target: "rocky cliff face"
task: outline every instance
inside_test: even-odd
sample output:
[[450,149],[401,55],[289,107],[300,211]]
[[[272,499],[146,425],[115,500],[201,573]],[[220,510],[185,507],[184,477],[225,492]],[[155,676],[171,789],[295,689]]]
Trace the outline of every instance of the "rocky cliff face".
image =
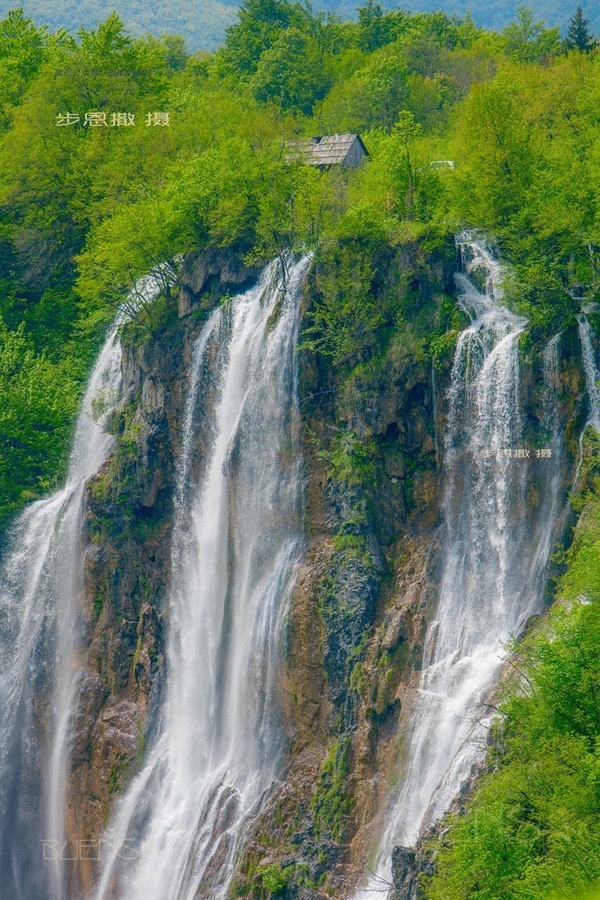
[[[411,290],[414,314],[387,340],[383,354],[344,374],[306,350],[300,357],[300,397],[306,477],[305,550],[289,617],[285,669],[281,692],[288,737],[285,778],[274,787],[248,838],[232,890],[232,896],[344,897],[362,873],[398,763],[403,734],[418,681],[424,630],[434,609],[441,492],[440,449],[451,347],[437,357],[435,368],[426,349],[428,331],[435,327],[453,289],[454,247],[430,255],[414,244],[388,253],[377,263],[375,292]],[[168,583],[174,483],[190,347],[211,305],[257,276],[234,255],[215,251],[185,260],[177,307],[168,304],[149,330],[135,323],[124,330],[124,407],[114,426],[118,448],[86,492],[86,661],[70,766],[68,827],[71,846],[99,839],[113,802],[137,769],[158,710],[164,676],[165,597]],[[560,418],[568,436],[563,483],[571,478],[582,414],[583,383],[574,342],[568,336],[563,364]],[[544,415],[535,352],[526,348],[523,384],[531,426],[537,426]],[[82,896],[94,873],[95,858],[73,861],[71,896]],[[398,897],[413,897],[416,889],[410,861],[398,856],[395,863]],[[306,305],[318,291],[318,262],[307,280]]]

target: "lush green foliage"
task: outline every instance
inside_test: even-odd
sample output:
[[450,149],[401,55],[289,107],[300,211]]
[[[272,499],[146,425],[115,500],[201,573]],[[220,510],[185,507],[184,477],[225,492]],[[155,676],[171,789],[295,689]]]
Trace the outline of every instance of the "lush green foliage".
[[[92,31],[80,31],[77,42],[63,34],[52,36],[16,12],[0,23],[0,76],[3,85],[0,118],[0,313],[3,409],[0,430],[0,519],[19,504],[20,497],[50,488],[64,468],[71,425],[85,375],[106,321],[115,313],[106,305],[94,304],[95,295],[91,291],[85,304],[76,285],[75,257],[84,247],[88,232],[149,188],[166,162],[177,150],[166,128],[112,128],[56,127],[57,115],[106,109],[108,115],[125,110],[143,119],[145,112],[160,110],[182,63],[181,41],[148,39],[132,42],[124,33],[115,15]],[[144,259],[137,271],[150,268]]]
[[466,813],[455,819],[443,839],[437,861],[437,874],[426,887],[428,900],[455,900],[459,898],[539,900],[543,898],[582,900],[591,884],[600,886],[600,707],[598,700],[600,672],[600,498],[597,476],[594,488],[586,494],[587,500],[571,547],[566,556],[567,570],[556,586],[561,599],[548,618],[530,632],[520,645],[512,649],[513,676],[504,687],[499,717],[492,730],[488,774],[483,777]]
[[536,325],[554,329],[570,317],[571,296],[595,295],[598,276],[597,146],[600,136],[593,108],[600,88],[599,71],[594,57],[574,53],[547,67],[504,65],[494,80],[475,87],[463,108],[463,114],[457,125],[453,153],[461,162],[452,185],[457,212],[464,221],[477,222],[493,231],[505,256],[512,261],[515,278],[512,288],[517,302]]
[[54,363],[45,352],[36,354],[22,326],[11,332],[0,321],[0,395],[5,399],[0,408],[0,489],[4,508],[7,512],[19,506],[23,484],[30,483],[35,490],[42,491],[54,486],[56,473],[60,472],[69,439],[71,422],[78,403],[77,374],[68,358]]
[[315,834],[316,838],[331,837],[335,840],[341,840],[348,815],[351,808],[351,800],[349,794],[348,776],[350,771],[348,758],[349,744],[349,738],[343,738],[340,742],[333,745],[328,756],[324,762],[314,794],[311,800],[311,810],[314,816],[315,828]]

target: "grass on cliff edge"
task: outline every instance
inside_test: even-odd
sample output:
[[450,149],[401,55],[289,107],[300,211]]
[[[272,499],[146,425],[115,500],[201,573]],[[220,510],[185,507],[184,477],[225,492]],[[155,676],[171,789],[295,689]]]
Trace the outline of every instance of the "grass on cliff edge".
[[600,897],[600,660],[600,478],[596,474],[587,492],[572,546],[565,554],[566,570],[557,584],[558,603],[512,652],[513,674],[504,686],[497,719],[491,733],[486,771],[465,812],[453,818],[439,842],[436,874],[422,884],[426,900],[541,900],[593,900]]

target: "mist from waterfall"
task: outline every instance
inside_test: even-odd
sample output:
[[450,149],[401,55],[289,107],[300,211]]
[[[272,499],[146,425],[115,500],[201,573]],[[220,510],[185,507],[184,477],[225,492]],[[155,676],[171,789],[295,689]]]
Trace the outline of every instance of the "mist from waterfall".
[[[0,566],[0,880],[2,896],[16,900],[64,900],[66,893],[63,869],[65,790],[71,720],[77,701],[80,672],[76,651],[83,636],[81,602],[83,589],[82,500],[85,482],[98,471],[108,454],[114,439],[103,430],[103,423],[119,398],[121,350],[115,327],[109,334],[92,373],[78,417],[66,484],[52,495],[27,507],[11,530]],[[103,414],[98,416],[94,401],[101,400]]]
[[[519,634],[530,615],[542,610],[548,561],[558,516],[562,443],[557,412],[559,335],[551,342],[544,357],[543,435],[547,455],[541,459],[527,438],[520,391],[519,338],[527,322],[502,304],[501,266],[484,243],[464,234],[458,242],[462,266],[456,277],[460,306],[471,321],[458,337],[447,398],[448,417],[444,439],[443,526],[441,536],[441,571],[437,607],[425,636],[420,682],[402,755],[399,786],[391,795],[373,876],[357,897],[380,898],[391,878],[391,854],[394,846],[413,846],[420,835],[447,810],[485,751],[485,734],[491,717],[488,705],[504,658],[506,641]],[[538,504],[532,504],[528,485],[534,476],[541,484]]]
[[301,543],[301,475],[297,439],[298,424],[296,351],[302,283],[310,260],[306,257],[285,267],[278,261],[267,267],[260,284],[213,312],[196,342],[185,411],[178,474],[172,556],[172,576],[168,602],[167,689],[157,738],[147,753],[141,769],[118,804],[105,839],[113,848],[96,885],[96,899],[184,900],[224,898],[231,879],[235,855],[246,827],[278,772],[284,735],[277,712],[277,687],[283,626]]

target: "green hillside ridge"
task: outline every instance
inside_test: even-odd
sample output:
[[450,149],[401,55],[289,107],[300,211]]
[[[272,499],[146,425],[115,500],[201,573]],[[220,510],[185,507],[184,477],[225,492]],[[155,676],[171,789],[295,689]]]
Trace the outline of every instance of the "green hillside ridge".
[[[39,25],[46,24],[54,31],[63,28],[75,31],[81,27],[89,29],[116,10],[131,35],[139,37],[148,32],[158,37],[163,33],[184,35],[190,53],[199,50],[214,50],[223,42],[227,28],[234,22],[238,3],[215,0],[169,0],[164,3],[143,3],[138,0],[100,0],[94,3],[67,0],[58,4],[49,0],[28,0],[23,5],[24,12]],[[398,5],[415,13],[441,11],[447,15],[463,17],[469,10],[478,25],[490,29],[501,30],[513,20],[520,4],[518,0],[490,0],[484,3],[472,3],[467,0],[413,0]],[[572,10],[560,0],[535,0],[530,4],[536,19],[544,20],[549,27],[558,27],[565,33]],[[347,0],[320,0],[312,6],[338,15],[343,19],[356,19],[358,3]],[[600,34],[600,9],[589,0],[583,0],[582,7],[594,30]],[[5,16],[16,5],[10,0],[0,0],[0,16]],[[387,10],[397,9],[397,5],[391,0],[382,0],[381,6]]]
[[[222,43],[227,28],[234,22],[236,14],[236,4],[211,0],[168,0],[158,3],[141,2],[137,0],[82,2],[70,0],[56,4],[50,0],[33,0],[23,6],[25,14],[33,19],[37,25],[47,24],[51,30],[68,29],[75,31],[81,27],[91,29],[116,10],[131,35],[140,37],[147,33],[159,36],[165,33],[184,35],[190,51],[200,50],[213,50]],[[15,2],[3,0],[0,4],[0,16],[6,16],[10,10],[15,8]]]

